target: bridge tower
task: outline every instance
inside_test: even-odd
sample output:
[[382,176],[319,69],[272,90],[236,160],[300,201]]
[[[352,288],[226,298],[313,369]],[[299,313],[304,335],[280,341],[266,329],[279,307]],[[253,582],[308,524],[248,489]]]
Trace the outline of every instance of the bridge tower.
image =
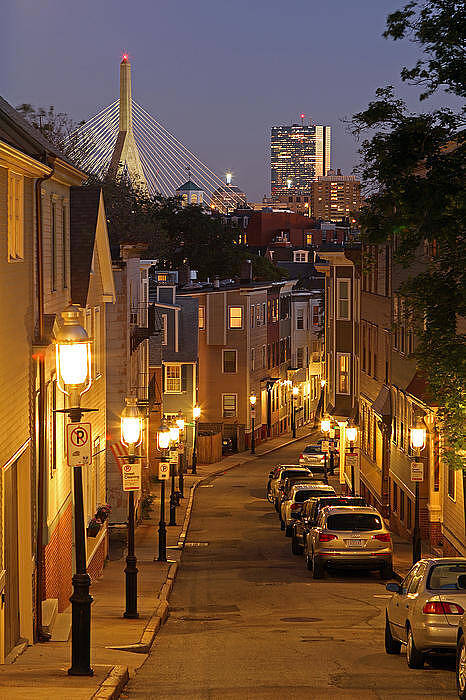
[[120,92],[119,115],[119,132],[108,170],[109,176],[115,177],[127,174],[133,185],[148,190],[147,184],[133,132],[132,115],[131,76],[131,66],[128,56],[124,53],[120,66]]

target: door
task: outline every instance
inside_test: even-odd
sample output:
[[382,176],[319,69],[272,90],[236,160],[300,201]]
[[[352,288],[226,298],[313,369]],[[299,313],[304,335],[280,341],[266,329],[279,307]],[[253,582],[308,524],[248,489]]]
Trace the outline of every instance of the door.
[[401,593],[393,593],[392,598],[388,605],[388,614],[389,620],[393,627],[393,631],[398,639],[405,640],[406,636],[405,629],[407,607],[407,596],[409,587],[420,565],[416,564],[411,570],[401,584],[402,589]]
[[18,521],[17,480],[17,462],[14,462],[4,473],[4,561],[6,573],[5,598],[4,614],[5,618],[5,640],[4,647],[6,656],[18,642],[20,637],[19,579],[18,550]]

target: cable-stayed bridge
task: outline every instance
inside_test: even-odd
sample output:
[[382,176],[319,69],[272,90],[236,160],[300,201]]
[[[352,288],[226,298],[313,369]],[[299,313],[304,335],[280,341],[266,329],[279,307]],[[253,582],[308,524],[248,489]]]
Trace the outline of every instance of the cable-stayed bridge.
[[206,203],[223,202],[221,209],[233,209],[244,203],[244,195],[237,193],[229,181],[225,182],[133,99],[131,92],[131,67],[128,56],[124,55],[120,65],[120,98],[101,111],[78,128],[70,137],[70,147],[79,150],[84,156],[76,152],[81,167],[88,172],[102,177],[127,175],[133,184],[153,193],[160,193],[167,197],[176,195],[177,190],[187,181],[193,181],[204,193]]

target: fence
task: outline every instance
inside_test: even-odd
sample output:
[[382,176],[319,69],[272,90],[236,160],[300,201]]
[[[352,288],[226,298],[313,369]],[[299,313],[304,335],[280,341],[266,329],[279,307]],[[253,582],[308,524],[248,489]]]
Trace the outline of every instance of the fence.
[[222,459],[222,432],[216,433],[200,433],[197,437],[196,451],[197,453],[197,462],[200,464],[209,464],[217,462]]

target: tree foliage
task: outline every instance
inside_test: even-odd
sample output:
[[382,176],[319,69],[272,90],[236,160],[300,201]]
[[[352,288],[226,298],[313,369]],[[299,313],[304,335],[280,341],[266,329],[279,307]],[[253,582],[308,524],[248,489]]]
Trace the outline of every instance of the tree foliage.
[[387,19],[387,28],[383,35],[397,40],[407,38],[416,43],[420,44],[426,57],[417,61],[413,68],[402,68],[401,75],[403,80],[425,86],[426,90],[421,96],[421,100],[425,99],[441,87],[456,95],[465,96],[465,56],[466,16],[465,3],[452,0],[432,0],[426,1],[412,0],[401,9],[390,14]]
[[[466,287],[465,283],[466,253],[464,226],[466,207],[464,192],[465,174],[465,137],[461,115],[445,108],[421,113],[410,112],[402,100],[395,97],[392,87],[377,89],[376,97],[365,110],[354,115],[352,122],[353,131],[358,137],[364,135],[360,150],[362,158],[360,169],[368,194],[360,219],[364,241],[369,244],[390,243],[394,252],[394,260],[404,266],[406,274],[400,290],[415,324],[419,341],[415,353],[418,365],[426,376],[433,404],[439,406],[439,416],[443,420],[445,441],[444,458],[455,468],[463,467],[465,450],[466,386]],[[465,94],[465,75],[456,61],[458,33],[464,29],[464,9],[459,3],[430,0],[420,8],[418,2],[412,2],[388,17],[386,35],[398,39],[409,36],[422,45],[427,58],[420,60],[412,70],[403,69],[402,78],[415,80],[427,86],[423,99],[441,86],[458,95]]]

